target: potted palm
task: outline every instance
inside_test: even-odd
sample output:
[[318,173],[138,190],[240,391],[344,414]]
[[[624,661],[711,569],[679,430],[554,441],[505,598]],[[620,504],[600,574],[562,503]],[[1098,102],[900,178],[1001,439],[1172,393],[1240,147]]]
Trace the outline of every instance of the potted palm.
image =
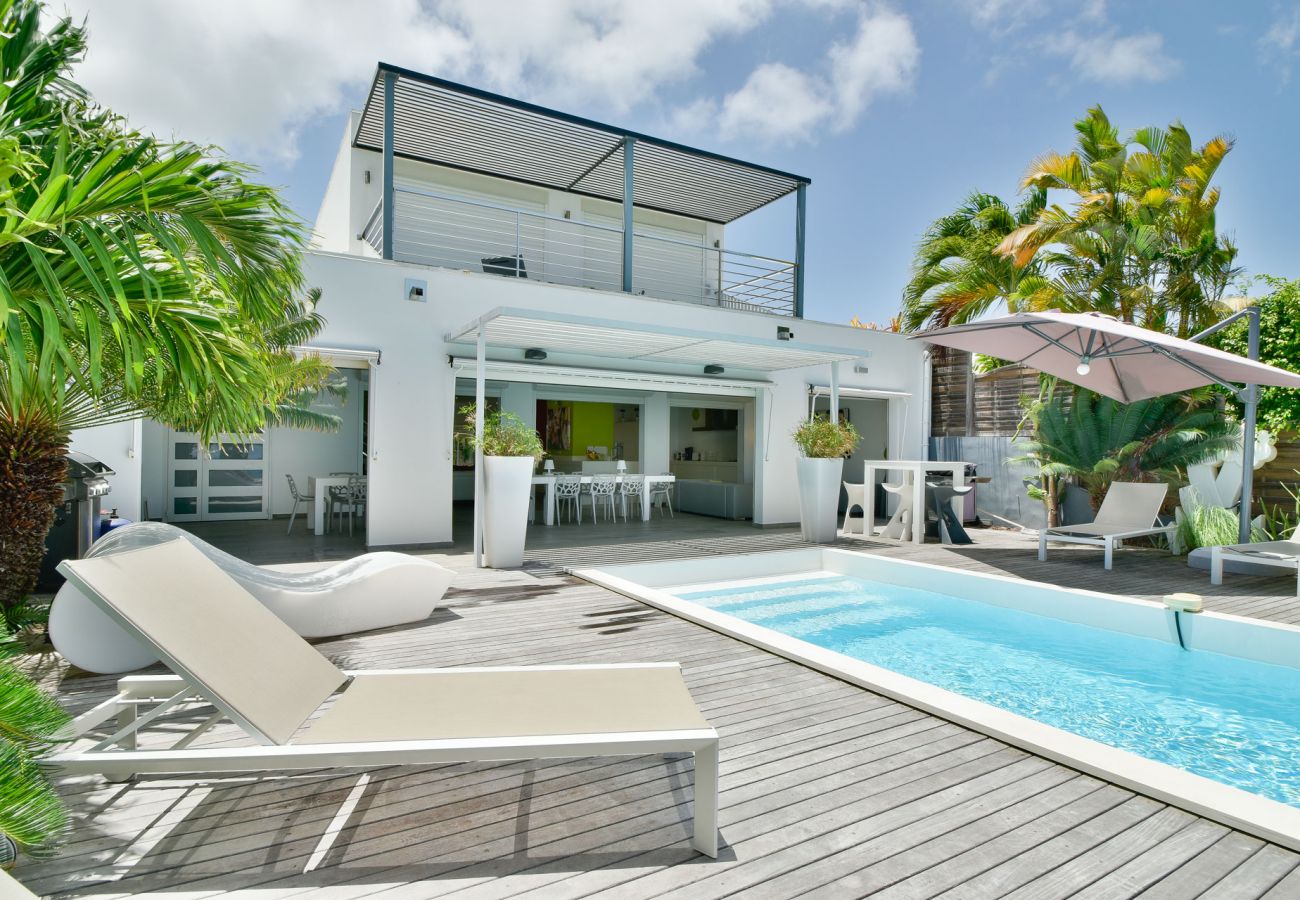
[[[495,569],[522,566],[533,472],[544,451],[536,430],[514,414],[497,410],[488,412],[484,418],[482,437],[478,446],[484,454],[484,551],[487,564]],[[477,413],[475,406],[466,406],[460,410],[469,428],[473,430]]]
[[801,424],[792,435],[800,453],[797,470],[800,500],[800,516],[802,536],[806,542],[827,543],[835,539],[844,458],[852,454],[861,437],[851,424],[834,422],[824,416],[818,416]]

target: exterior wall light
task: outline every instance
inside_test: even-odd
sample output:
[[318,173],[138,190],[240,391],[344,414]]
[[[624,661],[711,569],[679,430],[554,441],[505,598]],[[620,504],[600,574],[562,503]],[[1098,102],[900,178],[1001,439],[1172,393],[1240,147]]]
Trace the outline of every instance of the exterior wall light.
[[794,333],[789,327],[783,326],[777,326],[777,340],[789,341],[794,339]]
[[427,298],[427,281],[416,279],[405,279],[404,284],[404,295],[407,300],[413,302],[426,302]]

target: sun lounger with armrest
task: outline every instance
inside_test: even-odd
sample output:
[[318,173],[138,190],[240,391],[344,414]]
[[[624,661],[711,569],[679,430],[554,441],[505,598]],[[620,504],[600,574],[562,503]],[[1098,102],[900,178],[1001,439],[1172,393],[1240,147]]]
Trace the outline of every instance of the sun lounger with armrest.
[[[717,854],[718,736],[693,703],[677,664],[648,664],[346,671],[337,668],[195,548],[180,540],[100,558],[63,562],[59,569],[113,619],[153,647],[174,675],[123,677],[114,696],[72,723],[80,736],[112,720],[117,729],[86,749],[74,745],[50,760],[68,772],[128,777],[136,773],[214,773],[574,757],[693,753],[695,758],[693,847],[710,857]],[[185,704],[211,705],[216,712],[170,746],[141,748],[137,740],[149,723]],[[195,740],[223,719],[229,719],[259,746],[195,746]]]
[[1113,551],[1124,539],[1159,534],[1173,535],[1176,525],[1159,525],[1158,515],[1168,490],[1166,484],[1118,482],[1111,483],[1093,522],[1086,524],[1062,526],[1040,530],[1038,560],[1046,560],[1048,541],[1089,544],[1104,547],[1104,569],[1112,569]]
[[1295,569],[1297,573],[1297,596],[1300,597],[1300,526],[1289,539],[1231,545],[1215,546],[1211,548],[1210,565],[1211,585],[1222,585],[1225,558],[1237,557],[1255,563],[1284,568]]

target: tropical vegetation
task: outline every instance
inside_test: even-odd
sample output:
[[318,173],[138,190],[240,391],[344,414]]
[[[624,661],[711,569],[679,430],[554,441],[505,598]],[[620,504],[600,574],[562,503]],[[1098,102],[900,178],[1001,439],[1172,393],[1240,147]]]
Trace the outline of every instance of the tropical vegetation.
[[9,660],[20,652],[19,644],[4,630],[0,628],[0,839],[8,838],[29,854],[38,856],[52,851],[67,829],[67,812],[40,767],[40,758],[56,741],[70,719],[34,682]]
[[1222,318],[1224,294],[1239,274],[1234,244],[1216,230],[1215,213],[1221,192],[1211,184],[1233,141],[1219,135],[1196,147],[1182,124],[1138,129],[1123,139],[1099,105],[1075,123],[1076,145],[1069,153],[1049,152],[1032,161],[1021,183],[1024,199],[1014,208],[993,195],[973,193],[956,211],[937,220],[921,238],[901,306],[905,330],[967,322],[1001,305],[1014,312],[1055,308],[1073,312],[1098,311],[1157,330],[1188,336]]
[[1040,470],[1043,483],[1030,491],[1047,505],[1049,525],[1058,522],[1060,484],[1067,478],[1086,490],[1095,511],[1112,481],[1176,481],[1188,465],[1203,463],[1236,446],[1240,436],[1236,424],[1222,415],[1207,392],[1162,396],[1127,404],[1080,389],[1073,392],[1053,391],[1031,405],[1027,415],[1033,427],[1032,436],[1023,442],[1024,455],[1021,460],[1034,463]]
[[[476,446],[481,448],[485,456],[532,457],[536,463],[546,455],[538,431],[515,414],[497,409],[488,409],[483,421],[483,433]],[[475,440],[477,410],[474,405],[465,405],[458,411],[464,422],[465,432],[460,436],[472,444]]]
[[222,432],[245,436],[263,428],[291,396],[320,384],[329,370],[319,359],[297,359],[289,349],[320,329],[312,295],[304,295],[300,260],[304,229],[275,191],[250,180],[250,171],[212,148],[155,140],[99,107],[68,75],[87,45],[85,30],[64,18],[41,28],[42,4],[36,0],[0,0],[0,259],[0,509],[0,609],[15,609],[33,586],[64,471],[63,455],[72,429],[148,415],[178,429],[197,431],[203,440]]
[[[1300,365],[1300,279],[1289,280],[1270,276],[1261,276],[1260,281],[1270,289],[1266,295],[1252,302],[1259,306],[1260,326],[1260,361],[1293,371]],[[1286,431],[1300,430],[1300,390],[1277,387],[1261,387],[1257,411],[1258,424],[1276,434]],[[1240,320],[1207,339],[1207,343],[1225,351],[1244,356],[1248,353],[1248,323]],[[1228,397],[1229,405],[1240,411],[1240,402],[1235,394]]]
[[851,423],[832,421],[829,416],[820,414],[799,424],[791,436],[804,458],[829,458],[846,457],[852,454],[860,441],[860,435]]

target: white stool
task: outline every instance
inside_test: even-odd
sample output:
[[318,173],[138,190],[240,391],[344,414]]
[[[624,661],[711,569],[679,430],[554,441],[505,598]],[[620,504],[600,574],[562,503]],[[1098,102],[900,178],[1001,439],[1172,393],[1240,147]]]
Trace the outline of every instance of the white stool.
[[[847,494],[848,502],[841,530],[846,533],[870,533],[864,519],[859,520],[851,520],[850,515],[854,507],[861,509],[865,516],[865,485],[844,482],[843,486]],[[861,525],[855,525],[855,522],[861,522]]]

